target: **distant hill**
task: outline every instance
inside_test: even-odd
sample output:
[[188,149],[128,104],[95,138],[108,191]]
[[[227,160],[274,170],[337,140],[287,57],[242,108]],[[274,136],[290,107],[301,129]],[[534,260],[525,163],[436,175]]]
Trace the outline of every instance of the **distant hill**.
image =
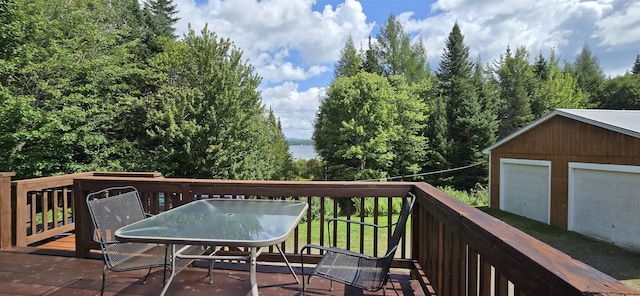
[[289,138],[285,140],[290,144],[288,145],[312,145],[314,144],[313,140],[309,139],[303,139]]

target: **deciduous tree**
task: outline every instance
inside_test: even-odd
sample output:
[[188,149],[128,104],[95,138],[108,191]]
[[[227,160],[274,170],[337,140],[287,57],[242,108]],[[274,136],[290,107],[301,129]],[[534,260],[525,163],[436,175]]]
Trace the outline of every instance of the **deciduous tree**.
[[148,131],[150,141],[145,145],[151,150],[151,163],[168,175],[210,178],[235,179],[269,179],[275,174],[272,160],[268,149],[271,132],[261,101],[260,93],[257,88],[261,79],[253,73],[253,67],[242,60],[242,52],[228,39],[219,38],[205,27],[198,36],[191,29],[182,42],[176,43],[155,57],[152,64],[160,74],[160,92],[149,98],[152,108],[149,112]]
[[599,91],[596,96],[597,100],[596,102],[599,108],[610,109],[640,109],[640,75],[634,74],[626,74],[626,75],[615,77],[604,82],[601,86]]
[[397,106],[393,103],[394,91],[386,78],[375,74],[361,72],[354,76],[348,77],[339,77],[330,85],[326,95],[322,100],[315,120],[313,137],[316,150],[326,164],[329,178],[335,180],[357,180],[388,177],[388,170],[392,166],[394,157],[393,144],[397,137],[396,128],[396,120],[398,116]]

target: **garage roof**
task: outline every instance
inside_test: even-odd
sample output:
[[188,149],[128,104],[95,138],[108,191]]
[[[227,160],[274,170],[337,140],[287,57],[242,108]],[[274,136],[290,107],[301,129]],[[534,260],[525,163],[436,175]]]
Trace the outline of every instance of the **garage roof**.
[[537,120],[514,133],[502,139],[491,146],[483,150],[483,153],[487,154],[493,149],[517,137],[521,134],[539,125],[556,116],[562,116],[603,128],[628,135],[633,137],[640,138],[640,110],[616,110],[594,109],[556,109],[556,110]]

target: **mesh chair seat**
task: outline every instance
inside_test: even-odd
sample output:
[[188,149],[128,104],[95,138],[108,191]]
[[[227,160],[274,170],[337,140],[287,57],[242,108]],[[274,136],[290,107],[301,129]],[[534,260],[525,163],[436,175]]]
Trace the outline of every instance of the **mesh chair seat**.
[[386,282],[385,279],[387,277],[389,260],[390,256],[386,256],[380,258],[364,256],[363,255],[330,247],[318,263],[316,268],[313,273],[315,275],[355,287],[369,291],[376,291],[382,288],[382,284]]
[[110,257],[107,261],[111,270],[116,271],[125,271],[139,269],[143,266],[147,269],[147,266],[151,268],[156,267],[164,267],[166,263],[166,257],[167,251],[165,246],[154,244],[121,243],[120,243],[112,244],[105,247],[105,256]]

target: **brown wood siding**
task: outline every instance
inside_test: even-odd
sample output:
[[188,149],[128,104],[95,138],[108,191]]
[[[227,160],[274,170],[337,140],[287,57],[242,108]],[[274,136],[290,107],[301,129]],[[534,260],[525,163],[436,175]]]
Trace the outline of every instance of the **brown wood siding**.
[[500,193],[500,159],[507,158],[551,161],[551,192],[550,219],[551,225],[566,228],[568,216],[568,162],[575,162],[626,165],[640,165],[640,139],[620,133],[561,116],[555,116],[542,124],[495,148],[491,152],[490,192],[491,198],[491,207],[499,209]]

